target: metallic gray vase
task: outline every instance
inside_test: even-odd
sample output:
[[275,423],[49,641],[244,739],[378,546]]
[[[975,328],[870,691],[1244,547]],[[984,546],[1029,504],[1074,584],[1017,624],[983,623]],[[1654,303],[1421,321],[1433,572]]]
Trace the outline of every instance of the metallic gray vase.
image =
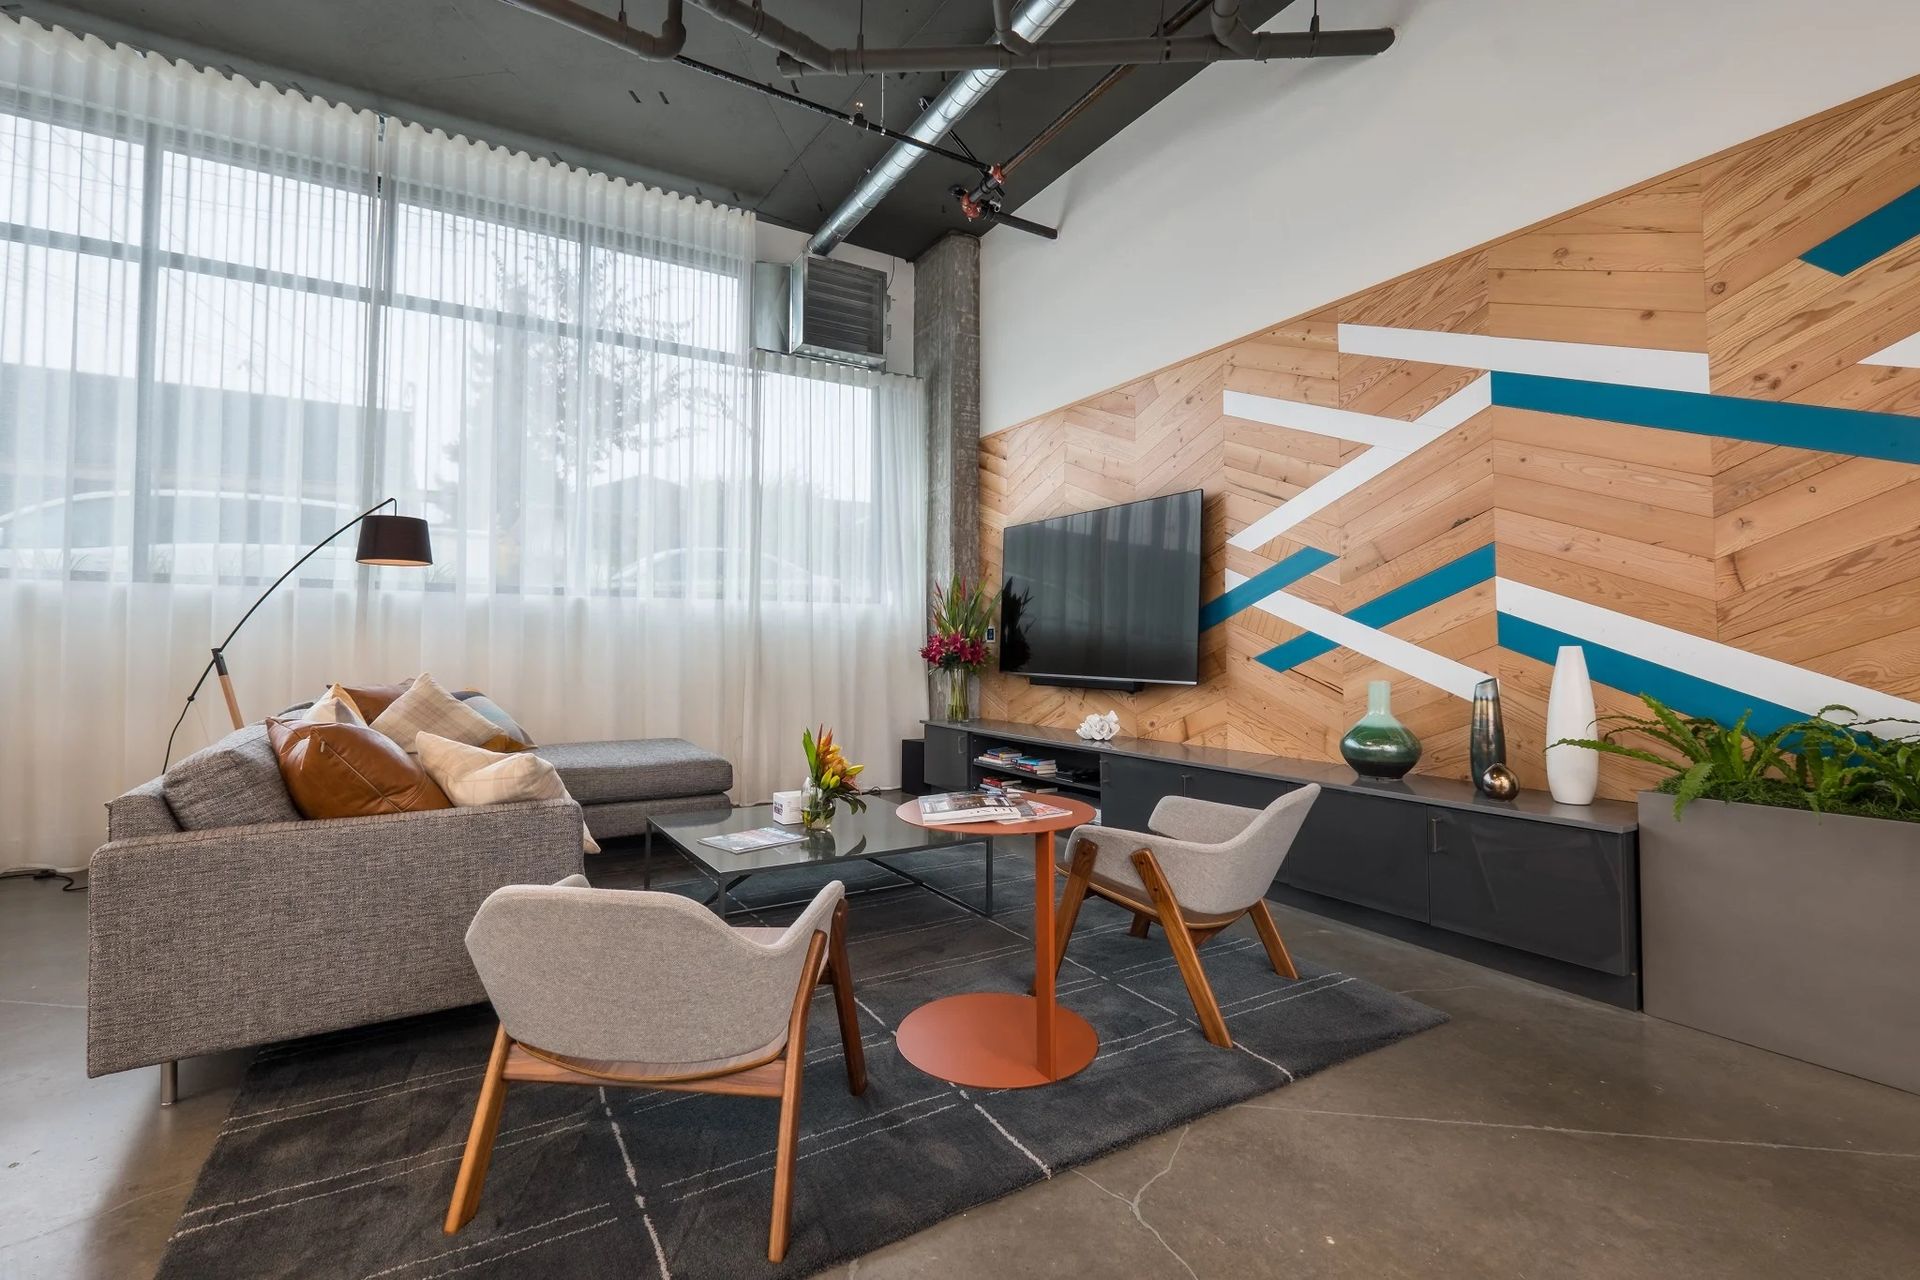
[[1505,766],[1506,750],[1498,680],[1490,678],[1477,683],[1474,690],[1470,731],[1470,774],[1477,788],[1485,794],[1502,799],[1510,798],[1512,793],[1496,782],[1490,790],[1487,779],[1488,771],[1497,765]]

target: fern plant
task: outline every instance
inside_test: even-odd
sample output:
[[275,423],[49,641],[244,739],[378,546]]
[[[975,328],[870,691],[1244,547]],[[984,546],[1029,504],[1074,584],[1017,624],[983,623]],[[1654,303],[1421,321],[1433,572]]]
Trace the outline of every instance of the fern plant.
[[[1891,722],[1920,725],[1920,721],[1863,721],[1852,709],[1836,704],[1823,707],[1815,717],[1782,725],[1763,736],[1748,732],[1749,711],[1730,727],[1709,718],[1682,715],[1655,698],[1641,694],[1651,716],[1605,716],[1599,739],[1562,739],[1550,745],[1573,745],[1654,765],[1668,772],[1657,788],[1673,795],[1676,818],[1692,800],[1703,798],[1920,821],[1920,734],[1885,739],[1872,730]],[[1657,746],[1639,746],[1620,740],[1634,734]]]
[[[1910,734],[1888,739],[1873,730],[1888,724],[1920,725],[1920,721],[1898,719],[1865,721],[1851,708],[1834,703],[1822,709],[1817,719],[1803,723],[1798,756],[1798,779],[1807,790],[1810,806],[1818,810],[1844,806],[1872,805],[1920,813],[1920,735]],[[1839,719],[1829,713],[1844,713],[1847,719]]]
[[[1708,718],[1684,716],[1653,697],[1641,695],[1652,716],[1613,715],[1598,722],[1605,729],[1598,739],[1562,739],[1551,745],[1573,745],[1652,764],[1670,773],[1660,789],[1673,793],[1676,818],[1691,801],[1706,796],[1722,800],[1760,802],[1768,783],[1792,779],[1791,762],[1783,742],[1798,726],[1789,725],[1757,738],[1746,731],[1751,711],[1730,727]],[[1620,742],[1621,735],[1636,734],[1668,748],[1672,754]]]

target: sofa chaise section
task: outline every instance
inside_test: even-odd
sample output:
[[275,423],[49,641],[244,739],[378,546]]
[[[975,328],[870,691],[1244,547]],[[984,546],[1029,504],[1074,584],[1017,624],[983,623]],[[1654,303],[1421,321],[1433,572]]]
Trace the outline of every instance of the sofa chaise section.
[[729,808],[734,769],[727,760],[677,737],[540,745],[534,751],[554,765],[574,799],[580,803],[589,830],[597,841],[644,834],[651,815]]

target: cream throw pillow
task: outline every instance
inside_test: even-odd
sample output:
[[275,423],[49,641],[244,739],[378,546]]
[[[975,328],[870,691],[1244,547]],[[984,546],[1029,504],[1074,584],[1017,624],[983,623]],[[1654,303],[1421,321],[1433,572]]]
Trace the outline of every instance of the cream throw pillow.
[[452,696],[427,673],[423,673],[370,724],[371,728],[386,735],[408,752],[416,752],[416,737],[423,732],[471,746],[481,746],[500,734],[499,726]]
[[[500,754],[423,731],[416,736],[418,760],[455,806],[465,807],[551,799],[572,799],[563,781],[551,763],[531,753]],[[601,850],[582,824],[583,850],[594,854]]]
[[337,682],[328,688],[324,695],[311,705],[300,718],[304,721],[323,723],[342,723],[365,727],[369,727],[352,698]]

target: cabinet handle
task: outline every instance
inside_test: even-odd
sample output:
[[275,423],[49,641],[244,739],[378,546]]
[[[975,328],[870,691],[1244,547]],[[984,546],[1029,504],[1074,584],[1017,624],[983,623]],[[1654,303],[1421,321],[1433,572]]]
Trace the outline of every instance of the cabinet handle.
[[1438,822],[1437,815],[1429,813],[1428,818],[1429,855],[1437,854],[1442,851],[1439,841]]
[[1193,775],[1189,773],[1181,773],[1179,776],[1182,782],[1182,791],[1191,792],[1191,784],[1193,779]]

